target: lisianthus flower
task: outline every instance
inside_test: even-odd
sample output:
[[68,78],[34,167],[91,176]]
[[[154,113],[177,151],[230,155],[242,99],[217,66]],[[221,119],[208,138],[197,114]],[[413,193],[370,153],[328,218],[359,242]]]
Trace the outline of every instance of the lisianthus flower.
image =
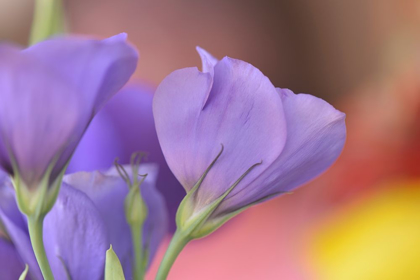
[[143,151],[147,153],[147,158],[148,162],[159,164],[159,174],[156,185],[165,198],[169,214],[170,229],[175,230],[175,224],[174,223],[176,210],[180,202],[186,193],[170,170],[165,160],[159,144],[154,123],[152,108],[152,104],[154,88],[139,82],[134,82],[128,84],[105,105],[92,121],[79,144],[71,160],[67,170],[70,173],[78,171],[91,171],[104,169],[112,165],[117,156],[122,163],[129,163],[132,153],[139,151]]
[[[133,256],[130,229],[125,219],[124,200],[128,192],[128,188],[123,180],[118,176],[112,175],[116,172],[112,169],[104,173],[98,171],[92,172],[82,172],[66,175],[63,180],[62,187],[56,203],[52,209],[47,215],[44,222],[44,241],[48,259],[55,279],[67,279],[67,274],[73,279],[103,279],[105,259],[105,253],[111,244],[121,262],[127,279],[131,279],[132,263]],[[31,279],[42,279],[30,242],[26,221],[18,211],[10,181],[0,186],[0,217],[22,263],[28,263]],[[163,197],[157,192],[155,185],[157,166],[152,164],[141,164],[139,171],[149,175],[140,187],[144,199],[148,208],[147,218],[143,230],[144,244],[149,250],[149,264],[153,258],[160,242],[166,233],[167,225],[167,216]],[[1,262],[0,267],[1,272],[20,266],[14,263],[10,268]]]
[[92,118],[105,103],[109,99],[126,83],[136,68],[138,57],[137,51],[127,43],[125,33],[103,40],[97,40],[74,37],[61,37],[44,41],[25,49],[6,44],[0,44],[0,97],[2,101],[0,105],[0,167],[12,175],[18,175],[29,189],[35,188],[50,169],[49,181],[53,181],[63,170]]
[[226,57],[219,61],[201,48],[197,48],[203,62],[203,73],[196,68],[186,68],[175,71],[163,80],[157,89],[154,98],[153,109],[158,137],[164,154],[170,168],[187,192],[195,192],[188,198],[189,216],[193,217],[220,199],[217,206],[206,220],[201,233],[196,233],[198,237],[208,234],[234,215],[252,205],[290,191],[316,177],[328,168],[338,157],[344,145],[346,134],[345,115],[323,100],[307,94],[294,94],[291,90],[275,88],[267,77],[252,65],[243,61]]

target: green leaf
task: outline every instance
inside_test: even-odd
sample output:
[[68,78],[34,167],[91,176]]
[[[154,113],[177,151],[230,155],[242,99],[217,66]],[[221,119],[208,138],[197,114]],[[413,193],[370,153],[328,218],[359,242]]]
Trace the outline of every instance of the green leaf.
[[107,250],[106,254],[105,275],[105,280],[125,280],[125,279],[122,267],[120,262],[111,245],[109,250]]
[[28,268],[29,268],[27,264],[25,266],[25,270],[24,270],[19,278],[19,280],[25,280],[28,273]]

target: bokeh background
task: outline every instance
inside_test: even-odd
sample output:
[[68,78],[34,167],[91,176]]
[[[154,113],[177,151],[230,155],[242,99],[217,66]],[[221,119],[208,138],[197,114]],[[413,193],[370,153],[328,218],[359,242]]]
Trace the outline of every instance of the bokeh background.
[[[153,126],[143,122],[151,116],[150,103],[154,89],[163,78],[175,69],[201,65],[194,46],[199,45],[220,58],[227,55],[250,62],[268,76],[275,86],[289,88],[296,92],[306,92],[325,99],[347,115],[348,139],[342,155],[333,167],[317,179],[294,192],[252,208],[231,221],[211,236],[190,243],[175,264],[168,279],[304,279],[420,280],[420,0],[288,0],[284,1],[216,0],[186,0],[170,1],[154,0],[64,0],[69,32],[104,37],[127,31],[130,42],[138,47],[141,54],[139,65],[132,82],[141,87],[145,97],[136,99],[135,103],[124,103],[124,98],[117,97],[92,124],[88,134],[102,133],[104,141],[95,152],[106,157],[99,162],[74,164],[73,170],[106,167],[120,151],[123,162],[131,150],[139,149],[150,150],[150,161],[162,161]],[[0,39],[26,45],[32,18],[33,0],[0,0]],[[164,193],[172,216],[184,192],[171,176],[167,167],[162,166],[159,187]],[[131,111],[138,114],[123,116],[119,124],[131,123],[124,132],[110,129],[94,129],[107,120],[117,118],[114,106],[128,106],[138,104]],[[169,240],[169,234],[147,276],[152,279]],[[85,139],[75,156],[91,146]],[[105,156],[103,150],[116,151],[116,155]],[[105,142],[117,135],[122,139]]]

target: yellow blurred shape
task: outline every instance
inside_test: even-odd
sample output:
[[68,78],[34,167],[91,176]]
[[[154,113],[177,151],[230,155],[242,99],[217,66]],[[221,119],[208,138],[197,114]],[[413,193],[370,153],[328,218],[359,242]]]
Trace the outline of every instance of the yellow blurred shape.
[[310,251],[312,262],[320,279],[330,280],[420,280],[420,182],[406,184],[398,184],[366,199],[335,214],[326,224],[322,225],[320,229],[315,231],[315,236]]

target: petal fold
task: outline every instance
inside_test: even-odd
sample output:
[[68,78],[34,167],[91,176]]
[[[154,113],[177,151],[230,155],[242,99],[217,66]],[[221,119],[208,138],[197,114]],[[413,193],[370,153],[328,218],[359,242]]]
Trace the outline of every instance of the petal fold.
[[283,101],[285,115],[288,127],[288,131],[286,144],[281,154],[265,172],[244,190],[227,199],[224,205],[219,209],[217,213],[230,212],[255,202],[265,197],[270,198],[282,193],[290,191],[313,179],[330,167],[340,154],[344,146],[346,136],[345,115],[323,100],[308,94],[295,94],[287,89],[277,89]]

